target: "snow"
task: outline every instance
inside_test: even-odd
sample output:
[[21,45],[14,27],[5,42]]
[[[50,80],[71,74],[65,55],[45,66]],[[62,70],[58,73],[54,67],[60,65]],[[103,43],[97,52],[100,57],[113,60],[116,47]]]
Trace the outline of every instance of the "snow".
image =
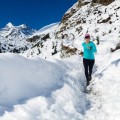
[[101,52],[98,46],[98,52],[96,55],[96,63],[94,69],[93,79],[91,84],[88,88],[91,92],[88,94],[84,93],[85,81],[84,71],[82,61],[82,57],[76,55],[62,60],[61,59],[49,58],[45,60],[38,57],[30,59],[22,57],[23,56],[12,54],[1,54],[0,59],[0,64],[1,68],[0,73],[1,78],[0,79],[1,84],[0,85],[0,92],[1,94],[0,105],[2,109],[0,110],[1,114],[0,119],[5,120],[11,119],[16,120],[22,119],[23,120],[44,120],[48,119],[57,120],[66,120],[70,119],[77,120],[79,119],[84,120],[107,120],[105,119],[111,120],[116,119],[114,120],[119,120],[119,111],[120,103],[119,105],[120,97],[119,90],[120,80],[119,82],[120,74],[119,75],[120,67],[120,50],[113,53],[108,53],[108,51]]
[[0,49],[3,49],[0,51],[5,52],[13,52],[17,51],[15,52],[20,53],[26,50],[32,46],[31,43],[30,43],[25,40],[36,32],[34,29],[32,29],[29,27],[23,24],[19,26],[13,26],[12,23],[8,23],[5,28],[0,29]]
[[14,27],[12,23],[10,22],[5,26],[9,28]]
[[49,25],[45,26],[38,31],[41,32],[42,32],[51,28],[59,24],[59,22],[57,23],[53,23]]
[[83,69],[81,57],[75,56],[74,56],[69,59],[62,60],[58,59],[49,58],[48,60],[44,60],[38,57],[33,59],[28,59],[18,55],[7,53],[5,54],[1,54],[0,57],[0,65],[2,69],[0,69],[0,77],[1,75],[0,82],[1,82],[0,87],[0,92],[1,96],[0,103],[1,108],[0,112],[2,116],[0,118],[3,120],[9,119],[16,120],[23,119],[21,120],[45,119],[52,118],[55,120],[68,119],[73,118],[82,118],[82,114],[84,114],[87,104],[88,104],[87,99],[84,93],[83,93],[85,81],[84,80]]
[[59,23],[60,22],[55,22],[57,23],[53,23],[49,25],[45,26],[39,30],[34,33],[33,36],[38,35],[50,33],[54,32],[54,30],[58,27]]
[[[12,54],[2,54],[0,57],[1,60],[0,65],[2,69],[0,69],[1,83],[1,90],[0,88],[1,97],[0,104],[4,106],[14,104],[21,100],[26,98],[33,97],[39,94],[46,94],[48,93],[50,88],[55,88],[55,86],[57,87],[63,81],[60,81],[61,77],[61,73],[63,72],[58,66],[54,64],[41,59],[31,60],[29,60],[20,56]],[[56,69],[56,71],[54,74],[54,69]],[[47,73],[47,77],[46,75]],[[12,96],[12,100],[11,98]]]

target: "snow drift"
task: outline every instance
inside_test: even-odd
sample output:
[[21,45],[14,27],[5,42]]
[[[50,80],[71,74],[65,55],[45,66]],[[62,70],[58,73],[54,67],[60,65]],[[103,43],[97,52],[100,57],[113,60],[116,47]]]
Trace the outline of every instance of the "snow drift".
[[1,54],[0,57],[0,67],[1,65],[0,74],[0,94],[1,98],[0,101],[0,105],[5,106],[16,104],[23,100],[40,95],[46,95],[51,92],[51,89],[54,89],[62,84],[61,75],[65,71],[58,67],[60,66],[50,62],[45,62],[47,61],[37,58],[36,60],[32,60],[24,58],[20,56],[12,54]]
[[71,59],[60,60],[54,59],[50,59],[47,61],[42,59],[38,57],[33,59],[28,59],[18,55],[12,54],[1,54],[0,57],[0,65],[2,69],[0,69],[0,97],[1,95],[0,103],[0,107],[1,107],[0,111],[2,120],[9,120],[7,119],[18,120],[20,119],[25,120],[33,120],[41,119],[41,120],[50,118],[54,120],[58,120],[76,118],[82,118],[82,114],[84,114],[87,107],[86,107],[88,103],[85,94],[81,91],[83,91],[85,82],[84,79],[82,61],[80,57],[75,56],[71,57]]

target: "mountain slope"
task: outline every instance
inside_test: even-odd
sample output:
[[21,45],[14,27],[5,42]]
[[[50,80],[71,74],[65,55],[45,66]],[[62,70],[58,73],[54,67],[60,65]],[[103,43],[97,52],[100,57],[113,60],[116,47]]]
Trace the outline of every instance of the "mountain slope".
[[[72,55],[80,53],[81,49],[81,45],[84,40],[84,36],[86,32],[87,33],[91,34],[91,40],[95,42],[95,43],[100,45],[104,44],[109,38],[110,44],[110,46],[105,46],[108,48],[106,48],[110,53],[111,48],[115,49],[116,47],[119,43],[120,39],[120,34],[119,36],[120,31],[120,27],[119,23],[120,19],[120,9],[119,0],[114,0],[116,1],[110,0],[112,1],[106,1],[106,3],[101,1],[102,2],[92,1],[82,1],[82,3],[79,1],[72,6],[65,14],[59,26],[52,30],[52,35],[50,32],[50,37],[46,37],[46,40],[35,45],[35,48],[26,53],[28,57],[30,56],[34,56],[39,55],[44,58],[48,56],[54,55],[55,56],[59,54],[59,56],[63,58],[68,57]],[[48,49],[45,48],[50,48]]]
[[24,25],[16,26],[12,25],[12,23],[8,23],[5,27],[6,28],[2,28],[0,31],[0,44],[1,44],[0,46],[1,52],[10,52],[19,53],[24,51],[28,49],[28,48],[32,45],[25,40],[36,32],[36,30],[32,29],[29,27],[23,24]]

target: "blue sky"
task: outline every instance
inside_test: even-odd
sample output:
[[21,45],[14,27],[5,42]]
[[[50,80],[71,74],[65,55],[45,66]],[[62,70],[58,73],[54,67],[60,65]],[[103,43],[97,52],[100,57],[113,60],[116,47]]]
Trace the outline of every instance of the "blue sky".
[[39,29],[44,26],[55,22],[59,22],[64,14],[68,9],[69,8],[76,2],[78,1],[76,0],[0,0],[0,28],[4,27],[8,22],[12,22],[15,25],[26,24],[33,28],[38,29]]

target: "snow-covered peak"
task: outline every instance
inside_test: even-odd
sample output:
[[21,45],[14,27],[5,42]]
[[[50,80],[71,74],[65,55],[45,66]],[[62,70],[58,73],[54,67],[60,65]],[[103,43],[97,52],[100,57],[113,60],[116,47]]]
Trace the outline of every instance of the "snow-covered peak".
[[25,24],[21,24],[23,25],[19,25],[18,27],[25,28],[29,27]]
[[0,29],[0,36],[1,36],[0,40],[0,44],[2,44],[1,47],[2,45],[1,49],[2,47],[2,52],[8,52],[8,51],[12,52],[16,52],[18,53],[22,51],[27,50],[30,46],[32,44],[28,43],[27,43],[26,39],[31,36],[37,31],[33,29],[24,24],[18,26],[14,26],[13,24],[9,22],[4,28]]
[[25,24],[23,24],[16,26],[15,26],[10,22],[6,24],[5,28],[27,28],[29,27]]
[[15,38],[21,38],[19,39],[24,38],[30,37],[33,33],[35,33],[36,30],[33,29],[24,24],[18,26],[14,26],[13,24],[9,22],[5,27],[0,30],[0,35],[6,38],[14,39]]
[[21,25],[16,26],[17,28],[26,29],[32,29],[32,28],[25,24],[21,24]]
[[10,21],[7,25],[6,23],[6,27],[9,28],[13,28],[14,26]]

